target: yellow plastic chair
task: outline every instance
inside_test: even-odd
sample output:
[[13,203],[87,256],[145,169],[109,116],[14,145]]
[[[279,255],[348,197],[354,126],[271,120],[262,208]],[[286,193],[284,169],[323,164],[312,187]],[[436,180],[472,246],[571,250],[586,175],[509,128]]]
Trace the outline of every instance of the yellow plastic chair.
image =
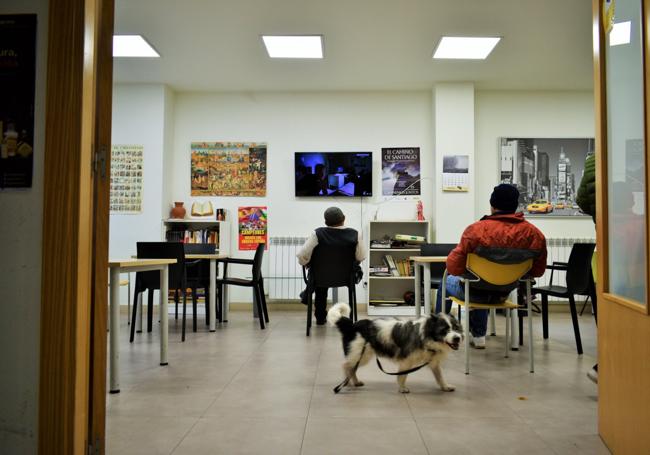
[[[469,355],[470,350],[469,341],[469,312],[476,309],[492,310],[501,308],[505,310],[506,316],[505,351],[505,357],[509,357],[510,339],[511,311],[518,308],[517,304],[507,300],[501,303],[489,304],[473,302],[469,302],[470,292],[470,284],[482,282],[496,288],[500,287],[512,289],[513,285],[518,282],[523,282],[526,286],[526,300],[528,313],[529,357],[530,372],[534,373],[531,290],[531,280],[527,275],[532,267],[533,259],[527,259],[523,262],[512,264],[497,263],[471,252],[467,259],[466,268],[469,272],[460,278],[464,284],[465,292],[465,300],[450,296],[451,300],[459,306],[464,308],[463,315],[463,324],[465,340],[465,373],[469,374]],[[446,271],[444,279],[446,280]]]

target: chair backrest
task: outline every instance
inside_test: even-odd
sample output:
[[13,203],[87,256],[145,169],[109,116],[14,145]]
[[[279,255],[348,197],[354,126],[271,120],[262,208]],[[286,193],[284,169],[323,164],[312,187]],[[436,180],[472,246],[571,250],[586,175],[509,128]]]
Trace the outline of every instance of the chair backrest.
[[261,270],[263,255],[266,245],[265,243],[261,243],[257,245],[257,246],[253,260],[252,274],[254,282],[261,279]]
[[[185,253],[183,243],[177,242],[137,242],[137,258],[166,259],[176,259],[177,263],[169,265],[169,287],[173,289],[180,288],[184,280],[185,266]],[[141,278],[146,287],[159,289],[159,273],[155,271],[153,272],[142,272]]]
[[185,254],[215,254],[217,245],[208,243],[185,243],[183,245]]
[[356,261],[355,257],[356,245],[344,246],[327,246],[317,245],[314,249],[311,255],[308,279],[310,286],[315,287],[337,287],[350,286],[354,285],[354,268]]
[[474,253],[470,253],[467,258],[466,268],[475,275],[480,278],[481,281],[477,283],[471,283],[472,288],[493,291],[508,292],[517,287],[519,280],[525,276],[532,268],[533,262],[532,252],[527,250],[498,248],[500,249],[481,248],[481,250]]
[[[421,245],[420,250],[420,256],[448,256],[457,245],[450,243],[426,243]],[[432,278],[442,278],[446,267],[446,263],[431,263],[430,266],[431,274]]]
[[595,247],[595,243],[574,243],[569,257],[566,277],[567,287],[571,293],[581,295],[589,295],[590,288],[592,284],[591,261]]

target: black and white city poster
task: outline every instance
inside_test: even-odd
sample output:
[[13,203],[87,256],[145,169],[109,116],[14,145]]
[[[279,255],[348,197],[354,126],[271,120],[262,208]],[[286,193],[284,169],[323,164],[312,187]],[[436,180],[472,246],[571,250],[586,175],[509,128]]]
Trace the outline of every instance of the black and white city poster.
[[382,148],[382,196],[416,196],[421,194],[420,183],[420,147],[396,147],[394,148]]
[[35,75],[36,55],[36,34],[37,16],[32,14],[26,15],[0,15],[0,189],[19,188],[28,188],[32,186],[34,133]]
[[593,138],[509,138],[501,137],[499,141],[499,161],[500,182],[516,185],[520,193],[518,210],[530,215],[537,215],[546,217],[569,216],[585,216],[577,204],[576,199],[578,190],[584,171],[585,159],[595,151],[595,143]]

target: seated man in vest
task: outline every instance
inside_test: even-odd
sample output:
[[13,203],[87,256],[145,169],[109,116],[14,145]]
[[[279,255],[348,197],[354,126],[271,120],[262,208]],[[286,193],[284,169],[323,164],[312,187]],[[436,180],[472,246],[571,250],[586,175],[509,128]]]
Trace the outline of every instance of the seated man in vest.
[[[446,294],[464,300],[464,284],[458,277],[466,272],[466,267],[467,254],[474,252],[478,247],[507,248],[532,250],[538,253],[534,260],[530,275],[536,277],[543,275],[546,267],[547,250],[545,238],[541,231],[524,219],[523,212],[516,213],[519,197],[519,192],[515,186],[507,184],[501,184],[495,187],[490,199],[491,215],[487,215],[466,228],[458,245],[449,255],[446,262],[448,274],[446,284]],[[472,345],[478,349],[485,349],[485,337],[487,330],[488,310],[471,310],[470,315],[470,330]],[[497,295],[488,291],[471,290],[471,301],[479,303],[487,303],[502,300],[506,297]],[[441,292],[438,292],[436,307],[438,312],[441,307]]]
[[[310,236],[297,254],[298,260],[300,264],[308,267],[313,250],[317,245],[326,246],[345,246],[347,245],[355,247],[355,259],[359,262],[363,261],[366,256],[366,250],[359,234],[355,229],[344,227],[345,217],[342,211],[337,207],[330,207],[324,212],[325,226],[316,229]],[[324,325],[326,321],[327,310],[326,309],[326,303],[328,288],[316,288],[314,301],[316,321],[317,325]],[[302,302],[306,303],[306,294],[304,290],[300,295]]]

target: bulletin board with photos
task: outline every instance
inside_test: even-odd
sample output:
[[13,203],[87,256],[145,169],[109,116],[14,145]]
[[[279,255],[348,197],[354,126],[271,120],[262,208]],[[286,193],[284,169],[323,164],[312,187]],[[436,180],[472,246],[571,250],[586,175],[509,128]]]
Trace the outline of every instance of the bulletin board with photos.
[[139,145],[113,145],[111,153],[110,203],[110,212],[121,214],[134,214],[142,212],[143,178],[143,146]]

